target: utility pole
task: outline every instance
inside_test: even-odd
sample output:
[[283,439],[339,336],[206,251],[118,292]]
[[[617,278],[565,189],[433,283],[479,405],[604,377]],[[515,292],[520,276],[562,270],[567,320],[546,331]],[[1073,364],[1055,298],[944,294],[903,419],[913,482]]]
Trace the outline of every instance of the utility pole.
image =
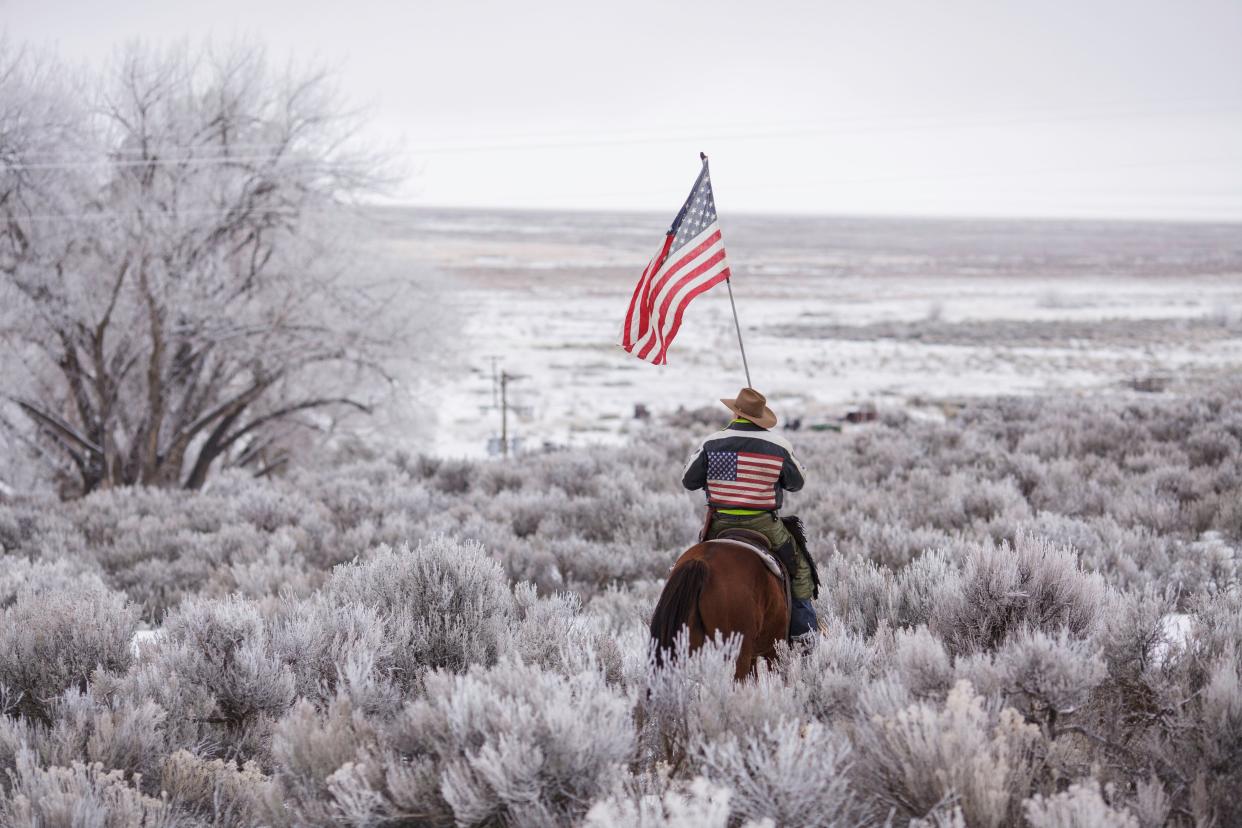
[[507,413],[508,409],[507,396],[507,389],[509,382],[523,379],[525,375],[515,375],[502,370],[499,377],[500,395],[500,405],[502,416],[501,445],[501,455],[507,458],[509,451],[509,443],[507,427]]
[[500,388],[502,420],[501,445],[501,451],[503,458],[508,456],[507,413],[507,386],[509,378],[509,373],[501,371],[500,380]]
[[497,368],[498,358],[495,356],[490,357],[491,365],[492,382],[493,408],[497,408],[499,404],[498,397],[498,379]]

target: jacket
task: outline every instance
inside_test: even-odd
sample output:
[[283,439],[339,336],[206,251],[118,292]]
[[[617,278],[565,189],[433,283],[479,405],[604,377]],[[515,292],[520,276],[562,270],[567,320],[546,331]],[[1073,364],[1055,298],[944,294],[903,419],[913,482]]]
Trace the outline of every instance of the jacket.
[[705,489],[709,506],[718,509],[738,509],[777,511],[781,505],[784,491],[799,491],[805,483],[805,469],[795,455],[791,444],[782,437],[747,421],[736,420],[726,428],[706,438],[692,454],[683,471],[682,484],[689,490]]

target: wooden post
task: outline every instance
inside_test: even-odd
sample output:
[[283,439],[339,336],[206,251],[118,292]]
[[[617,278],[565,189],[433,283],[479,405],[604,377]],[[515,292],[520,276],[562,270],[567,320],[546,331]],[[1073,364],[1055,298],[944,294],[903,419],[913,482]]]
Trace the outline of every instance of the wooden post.
[[502,419],[501,448],[502,457],[507,457],[508,453],[507,420],[507,385],[509,378],[508,372],[502,371],[500,377],[500,387]]

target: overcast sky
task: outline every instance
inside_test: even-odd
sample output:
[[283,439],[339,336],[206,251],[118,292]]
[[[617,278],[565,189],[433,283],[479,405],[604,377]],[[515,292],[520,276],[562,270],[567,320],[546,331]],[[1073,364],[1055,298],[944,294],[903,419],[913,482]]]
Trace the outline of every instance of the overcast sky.
[[710,154],[719,211],[891,214],[1127,217],[1242,220],[1242,1],[972,0],[968,2],[684,2],[551,0],[527,2],[307,2],[303,0],[110,0],[106,2],[0,1],[9,38],[52,47],[69,60],[102,60],[127,39],[259,37],[277,57],[320,59],[336,67],[345,93],[371,109],[371,137],[400,147],[411,173],[397,197],[418,204],[675,210],[693,182],[700,148]]

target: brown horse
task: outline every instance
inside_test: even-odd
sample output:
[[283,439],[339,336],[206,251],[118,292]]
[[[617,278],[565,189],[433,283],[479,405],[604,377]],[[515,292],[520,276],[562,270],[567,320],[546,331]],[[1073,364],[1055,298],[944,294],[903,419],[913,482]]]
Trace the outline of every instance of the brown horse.
[[692,652],[717,633],[725,637],[735,634],[741,635],[741,649],[737,661],[735,675],[737,679],[754,674],[759,657],[773,658],[777,643],[786,639],[790,618],[783,582],[771,571],[754,551],[736,542],[714,539],[690,547],[675,564],[659,599],[650,624],[651,637],[655,640],[657,665],[663,663],[666,651],[671,651],[681,626],[689,626],[689,647]]

